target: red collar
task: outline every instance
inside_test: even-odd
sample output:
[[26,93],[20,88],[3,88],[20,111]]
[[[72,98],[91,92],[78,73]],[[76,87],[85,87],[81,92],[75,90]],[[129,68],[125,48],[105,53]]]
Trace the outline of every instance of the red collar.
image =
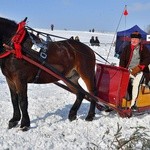
[[22,48],[21,44],[24,38],[26,33],[25,26],[26,22],[25,21],[22,21],[18,24],[18,28],[15,35],[13,36],[12,40],[11,40],[14,46],[14,48],[16,52],[16,58],[22,59],[20,58],[22,58],[22,54],[21,50]]

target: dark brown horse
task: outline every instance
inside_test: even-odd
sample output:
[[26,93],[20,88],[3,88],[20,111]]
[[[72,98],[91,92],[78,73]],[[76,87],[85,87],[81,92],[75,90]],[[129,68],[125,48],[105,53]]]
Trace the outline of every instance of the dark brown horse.
[[[10,119],[9,123],[8,128],[12,128],[16,126],[21,119],[21,124],[20,128],[27,129],[30,125],[30,121],[28,113],[27,85],[29,83],[35,83],[39,84],[46,83],[53,83],[59,80],[58,79],[42,70],[39,71],[39,68],[22,59],[18,59],[15,54],[11,54],[1,60],[1,68],[2,72],[6,78],[8,85],[10,90],[13,107],[13,115],[12,119]],[[77,87],[81,88],[77,80],[81,77],[85,83],[89,91],[89,93],[94,94],[95,90],[95,56],[92,50],[87,46],[83,43],[68,39],[69,40],[65,40],[56,42],[49,42],[47,50],[47,57],[44,61],[54,67],[62,74],[75,84]],[[3,18],[0,18],[0,43],[1,43],[0,47],[5,53],[6,49],[1,45],[4,43],[10,45],[13,36],[15,35],[18,28],[18,24],[14,21]],[[71,109],[68,117],[70,121],[76,119],[77,112],[80,106],[85,95],[84,93],[70,85],[68,85],[71,90],[76,96],[76,100]],[[32,50],[33,41],[39,43],[40,39],[36,36],[31,33],[27,32],[21,44],[22,48],[23,54],[26,55],[26,50],[31,51],[37,56],[39,56],[39,53]],[[89,112],[85,120],[92,121],[95,115],[95,101],[91,101]],[[14,46],[12,42],[11,44],[12,48]],[[38,79],[36,77],[38,73]]]

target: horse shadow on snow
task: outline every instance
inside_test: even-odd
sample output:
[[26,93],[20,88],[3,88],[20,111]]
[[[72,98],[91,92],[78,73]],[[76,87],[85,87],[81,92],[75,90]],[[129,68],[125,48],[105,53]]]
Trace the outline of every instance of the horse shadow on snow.
[[[37,128],[39,125],[39,121],[46,122],[44,121],[51,123],[49,124],[57,123],[68,120],[68,115],[70,110],[72,106],[72,104],[67,104],[69,105],[65,105],[62,109],[58,109],[55,111],[51,112],[51,111],[47,113],[43,116],[38,117],[34,119],[31,119],[31,128],[35,128]],[[76,120],[80,119],[83,120],[84,120],[88,112],[89,104],[90,103],[82,103],[82,104],[77,114],[77,118]],[[104,113],[104,111],[99,111],[97,108],[96,110],[96,115],[94,119],[95,120],[100,120],[102,116],[103,117],[105,116],[109,118],[113,118],[118,114],[114,111],[108,113]],[[52,121],[51,119],[52,115],[53,116],[56,116],[54,120],[54,117],[53,117]],[[32,126],[32,124],[37,124],[33,127]],[[46,121],[46,120],[50,120],[51,121]]]

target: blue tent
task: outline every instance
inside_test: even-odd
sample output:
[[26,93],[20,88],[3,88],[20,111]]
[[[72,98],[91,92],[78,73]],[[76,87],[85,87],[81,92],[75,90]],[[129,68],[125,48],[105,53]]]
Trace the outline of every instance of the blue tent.
[[138,31],[142,36],[142,43],[147,45],[147,46],[150,50],[150,42],[146,41],[146,40],[148,33],[145,32],[136,25],[131,28],[123,31],[121,31],[117,32],[116,40],[115,55],[117,57],[119,57],[123,49],[130,41],[130,34],[135,31]]

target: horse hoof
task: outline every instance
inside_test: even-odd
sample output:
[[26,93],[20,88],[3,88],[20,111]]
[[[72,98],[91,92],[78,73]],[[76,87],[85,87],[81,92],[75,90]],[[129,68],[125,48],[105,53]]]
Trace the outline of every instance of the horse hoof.
[[95,116],[87,116],[85,120],[88,121],[93,121],[94,117]]
[[25,127],[20,127],[20,130],[24,132],[29,130],[30,128],[31,127],[23,126]]
[[110,108],[108,108],[104,110],[106,111],[104,112],[110,112],[114,110]]
[[76,115],[72,116],[68,115],[70,116],[68,117],[70,121],[76,120]]
[[71,122],[72,121],[76,119],[76,112],[74,111],[70,111],[69,116],[68,114],[68,118]]
[[18,121],[13,121],[15,122],[9,122],[8,129],[11,129],[17,126],[18,125]]

